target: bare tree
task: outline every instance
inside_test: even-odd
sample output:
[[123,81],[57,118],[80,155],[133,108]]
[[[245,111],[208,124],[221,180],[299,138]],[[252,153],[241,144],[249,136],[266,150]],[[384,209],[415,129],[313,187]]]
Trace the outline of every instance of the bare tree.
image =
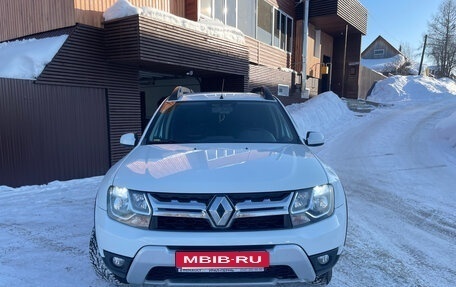
[[415,57],[416,56],[413,49],[409,43],[407,42],[401,42],[399,51],[405,56],[406,60],[411,60],[412,62]]
[[434,62],[438,65],[439,76],[449,77],[456,66],[456,0],[444,0],[440,6],[437,14],[436,14],[428,25],[428,38],[429,44],[428,55],[436,61]]

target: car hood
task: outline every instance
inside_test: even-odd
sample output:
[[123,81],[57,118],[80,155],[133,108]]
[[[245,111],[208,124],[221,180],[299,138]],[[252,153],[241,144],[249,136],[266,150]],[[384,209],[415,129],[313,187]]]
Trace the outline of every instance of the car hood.
[[161,145],[144,145],[136,147],[123,160],[113,178],[113,185],[144,191],[188,193],[226,193],[271,191],[294,190],[323,184],[328,182],[325,170],[320,162],[309,150],[306,146],[297,144],[196,144],[188,145],[165,144]]

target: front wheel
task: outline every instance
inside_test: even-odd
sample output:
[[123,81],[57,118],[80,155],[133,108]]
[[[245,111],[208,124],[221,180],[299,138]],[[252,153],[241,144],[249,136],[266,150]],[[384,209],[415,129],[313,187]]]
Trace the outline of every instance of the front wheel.
[[92,266],[97,276],[102,279],[116,286],[128,286],[122,283],[122,279],[111,272],[106,266],[98,250],[98,245],[96,237],[95,228],[93,228],[89,244],[89,255]]

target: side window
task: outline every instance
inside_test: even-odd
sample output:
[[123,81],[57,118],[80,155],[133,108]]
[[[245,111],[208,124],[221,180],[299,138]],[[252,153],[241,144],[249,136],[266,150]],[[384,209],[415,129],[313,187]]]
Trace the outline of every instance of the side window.
[[265,0],[262,0],[258,1],[258,15],[257,34],[257,39],[267,44],[272,45],[272,22],[273,18],[272,11],[273,10],[271,5],[267,3],[266,2]]
[[374,52],[374,57],[379,58],[383,57],[384,55],[384,49],[375,49]]
[[200,0],[200,13],[205,16],[211,18],[213,17],[212,0]]

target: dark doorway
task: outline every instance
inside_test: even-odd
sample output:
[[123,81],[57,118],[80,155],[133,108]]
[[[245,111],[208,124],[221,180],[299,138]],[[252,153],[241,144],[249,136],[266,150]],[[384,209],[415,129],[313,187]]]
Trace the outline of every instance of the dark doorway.
[[176,86],[185,86],[196,92],[200,91],[200,84],[198,79],[199,78],[185,75],[160,73],[141,70],[139,73],[140,75],[141,115],[142,127],[143,131],[163,99],[170,95],[173,90]]
[[201,91],[206,92],[218,92],[222,91],[229,92],[244,92],[244,77],[237,75],[214,75],[212,76],[206,76],[202,78],[201,85]]
[[328,68],[328,73],[324,74],[321,75],[320,87],[319,88],[319,93],[323,93],[329,91],[330,91],[331,79],[331,57],[324,55],[323,58],[323,64],[325,64],[329,69]]

